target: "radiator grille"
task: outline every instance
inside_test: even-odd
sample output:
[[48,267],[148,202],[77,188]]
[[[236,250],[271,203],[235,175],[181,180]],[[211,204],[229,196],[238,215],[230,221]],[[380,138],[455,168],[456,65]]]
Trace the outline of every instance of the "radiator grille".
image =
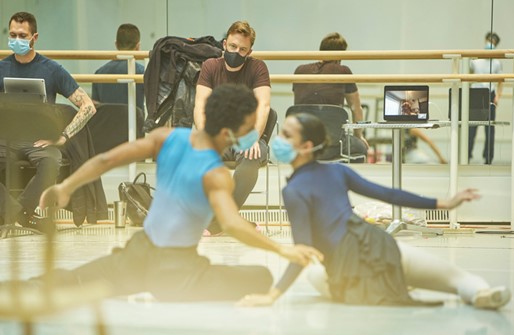
[[[266,209],[252,209],[250,210],[241,210],[240,213],[242,217],[249,221],[261,224],[264,224],[266,221]],[[288,220],[287,212],[285,210],[275,209],[269,209],[268,212],[268,223],[273,224],[279,224],[281,223],[287,225],[289,221]],[[63,209],[59,209],[55,214],[55,219],[58,221],[73,221],[73,216],[72,212]],[[114,217],[113,208],[109,207],[108,210],[108,221],[114,222]],[[39,215],[46,216],[47,214],[46,210],[41,210],[37,209],[36,211]]]
[[447,210],[441,210],[436,209],[432,210],[426,210],[426,221],[429,222],[449,222],[449,211]]

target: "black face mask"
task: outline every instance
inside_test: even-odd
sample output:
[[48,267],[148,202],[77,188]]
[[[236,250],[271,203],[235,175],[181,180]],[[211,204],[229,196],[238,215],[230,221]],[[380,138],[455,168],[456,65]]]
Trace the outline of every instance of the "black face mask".
[[228,66],[232,68],[236,68],[244,64],[246,57],[241,56],[238,52],[230,52],[225,50],[224,55],[224,59]]

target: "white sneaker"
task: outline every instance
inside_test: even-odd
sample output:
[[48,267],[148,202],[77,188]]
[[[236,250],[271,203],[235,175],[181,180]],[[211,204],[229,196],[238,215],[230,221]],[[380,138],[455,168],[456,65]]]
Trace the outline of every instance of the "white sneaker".
[[509,289],[503,286],[500,286],[482,290],[477,293],[473,300],[473,304],[475,308],[492,309],[497,309],[505,305],[509,302],[511,297],[511,293]]

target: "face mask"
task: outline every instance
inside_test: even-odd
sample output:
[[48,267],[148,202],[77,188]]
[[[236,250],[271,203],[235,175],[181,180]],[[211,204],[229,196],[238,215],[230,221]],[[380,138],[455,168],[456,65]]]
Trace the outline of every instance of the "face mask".
[[253,130],[242,136],[236,139],[231,130],[229,133],[231,138],[231,139],[234,143],[231,147],[236,151],[245,151],[251,148],[255,142],[257,142],[259,138],[259,134],[257,130],[253,128]]
[[496,48],[495,47],[491,42],[487,42],[485,46],[485,49],[491,50]]
[[30,40],[15,38],[17,39],[11,38],[9,38],[8,45],[9,47],[15,54],[20,55],[26,55],[31,49],[30,44]]
[[280,163],[289,163],[293,161],[297,157],[298,153],[294,148],[292,144],[285,139],[279,136],[278,136],[273,139],[271,146],[271,149],[273,154]]
[[224,52],[224,59],[228,66],[232,68],[236,68],[240,66],[245,62],[246,58],[246,57],[241,56],[238,52],[230,52],[226,50]]
[[[292,144],[285,139],[279,136],[278,136],[273,139],[272,143],[271,150],[273,154],[280,163],[290,163],[298,156],[298,152],[294,148]],[[323,144],[320,144],[313,147],[309,152],[314,152],[323,148]]]

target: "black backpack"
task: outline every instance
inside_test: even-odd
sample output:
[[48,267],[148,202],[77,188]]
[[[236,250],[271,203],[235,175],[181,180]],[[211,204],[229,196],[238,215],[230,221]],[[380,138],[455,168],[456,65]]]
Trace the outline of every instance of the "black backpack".
[[[153,199],[151,192],[156,189],[152,187],[146,182],[146,173],[139,173],[135,178],[133,182],[121,182],[118,188],[120,200],[126,202],[127,215],[133,225],[142,226],[147,214]],[[138,182],[139,177],[143,177],[143,182]]]

